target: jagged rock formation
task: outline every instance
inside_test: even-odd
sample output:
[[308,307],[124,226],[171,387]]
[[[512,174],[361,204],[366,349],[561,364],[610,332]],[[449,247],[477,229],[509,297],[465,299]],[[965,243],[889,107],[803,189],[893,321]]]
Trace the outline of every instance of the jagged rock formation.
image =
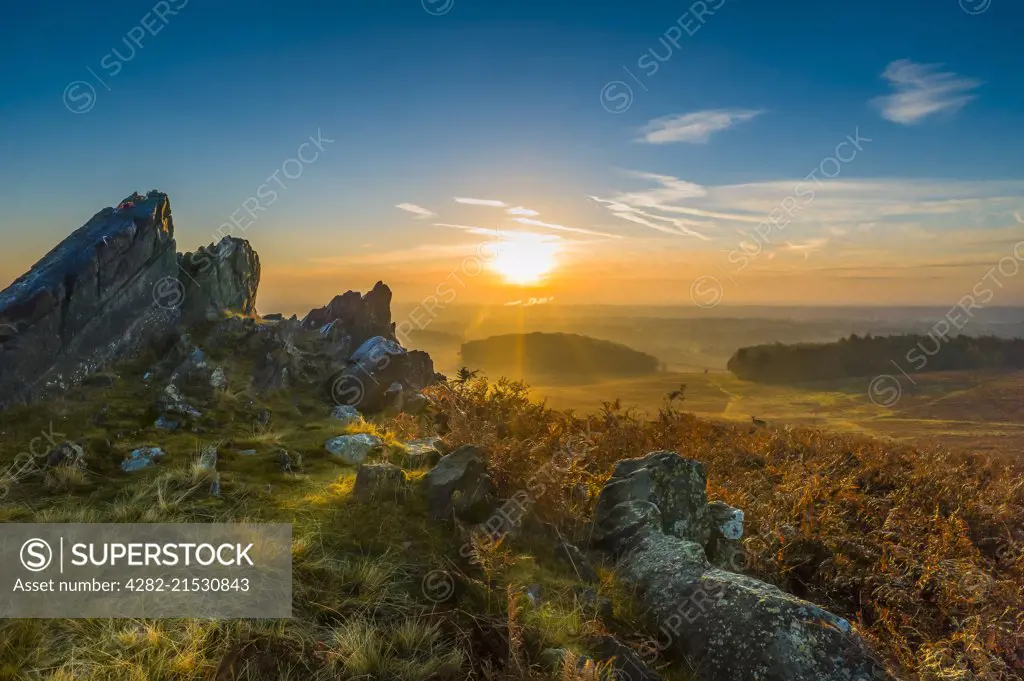
[[330,324],[343,331],[343,335],[348,338],[347,345],[350,353],[373,337],[378,336],[393,339],[395,327],[391,320],[390,306],[393,292],[382,282],[378,281],[372,290],[363,295],[355,291],[349,291],[336,297],[325,307],[311,310],[303,321],[303,327],[309,329],[322,329]]
[[[701,679],[712,681],[819,681],[826,678],[865,681],[890,678],[874,659],[846,620],[757,579],[711,566],[704,548],[714,533],[715,515],[724,516],[722,508],[708,509],[703,468],[699,462],[686,460],[674,452],[655,452],[645,457],[621,461],[599,498],[595,514],[594,540],[617,559],[617,572],[628,585],[636,588],[662,646],[686,657]],[[735,525],[723,532],[735,534]]]
[[[250,312],[259,276],[258,260],[246,241],[234,240],[217,248],[218,258],[210,250],[180,266],[174,239],[174,226],[168,195],[154,190],[145,195],[132,194],[115,208],[106,207],[51,251],[0,295],[0,407],[77,384],[89,374],[113,360],[131,354],[168,335],[179,323],[188,322],[199,309],[234,309]],[[206,301],[205,305],[192,304],[192,299]]]

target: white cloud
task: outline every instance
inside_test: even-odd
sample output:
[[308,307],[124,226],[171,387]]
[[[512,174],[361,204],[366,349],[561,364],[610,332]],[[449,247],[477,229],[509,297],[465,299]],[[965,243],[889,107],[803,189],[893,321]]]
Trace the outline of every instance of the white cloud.
[[716,109],[663,117],[651,121],[639,131],[643,135],[639,141],[655,144],[682,142],[689,143],[707,143],[712,134],[729,128],[738,123],[750,120],[765,112],[760,110],[728,109]]
[[427,209],[412,203],[402,203],[397,205],[394,207],[413,214],[417,216],[417,219],[423,219],[435,216],[435,213]]
[[974,99],[975,95],[970,93],[982,84],[978,81],[963,77],[951,72],[940,72],[941,64],[920,64],[904,59],[889,63],[882,75],[895,90],[894,94],[877,98],[872,102],[881,109],[883,117],[891,121],[907,125],[914,124],[928,116],[946,111],[955,112]]
[[506,205],[503,201],[495,200],[473,198],[461,197],[455,197],[454,201],[462,204],[495,207],[505,207]]
[[554,224],[528,218],[515,218],[515,221],[525,225],[536,226],[559,231],[571,232],[617,239],[622,238],[621,235],[612,234],[580,228],[564,226],[559,224]]
[[539,215],[539,212],[531,209],[526,208],[521,206],[506,209],[507,214],[520,216],[524,216],[531,217]]

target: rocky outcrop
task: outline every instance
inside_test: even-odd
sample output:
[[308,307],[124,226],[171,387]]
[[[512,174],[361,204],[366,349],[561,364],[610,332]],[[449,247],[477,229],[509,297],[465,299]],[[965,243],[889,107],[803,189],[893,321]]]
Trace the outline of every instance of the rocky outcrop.
[[626,584],[636,589],[662,647],[685,657],[701,679],[717,681],[818,681],[824,679],[863,681],[889,678],[845,619],[751,577],[712,567],[703,547],[715,536],[732,540],[741,528],[735,510],[721,505],[712,510],[707,505],[703,466],[671,452],[656,452],[642,458],[622,461],[601,493],[595,513],[594,541],[617,558],[617,573]]
[[0,406],[27,399],[45,391],[66,388],[129,349],[143,345],[154,336],[167,330],[177,317],[173,306],[160,306],[155,300],[176,300],[178,293],[172,281],[177,268],[170,203],[166,195],[154,190],[144,197],[136,194],[128,198],[120,209],[104,208],[39,261],[26,273],[0,294]]
[[172,336],[179,324],[188,323],[199,310],[226,309],[251,312],[259,273],[258,260],[246,241],[226,240],[217,249],[217,257],[201,250],[203,257],[180,259],[176,252],[173,221],[168,195],[154,190],[145,195],[133,194],[114,208],[105,208],[53,249],[0,295],[0,407],[71,387],[113,360],[130,355]]
[[391,309],[392,291],[382,282],[377,282],[373,289],[364,295],[352,290],[337,296],[325,307],[311,310],[302,322],[306,329],[322,329],[333,324],[335,328],[341,329],[348,340],[349,352],[353,351],[375,335],[394,339],[394,325],[391,320]]
[[474,445],[463,445],[441,459],[422,479],[428,504],[434,517],[442,519],[454,516],[467,522],[481,522],[495,504],[495,487],[489,475],[482,453]]
[[346,367],[332,382],[332,395],[336,403],[356,407],[362,411],[373,412],[397,405],[400,412],[404,404],[406,395],[415,396],[434,381],[433,363],[426,352],[404,349],[396,340],[376,335],[362,344],[350,357]]
[[245,315],[253,315],[256,310],[256,296],[261,274],[260,259],[247,241],[232,237],[224,237],[218,244],[200,248],[197,252],[178,255],[180,279],[184,287],[182,313],[189,319],[199,319],[226,309],[236,311]]

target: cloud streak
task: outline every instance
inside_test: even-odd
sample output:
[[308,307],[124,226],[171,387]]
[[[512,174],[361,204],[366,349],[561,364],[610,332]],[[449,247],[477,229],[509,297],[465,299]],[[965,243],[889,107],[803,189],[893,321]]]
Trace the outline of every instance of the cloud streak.
[[395,207],[401,210],[414,214],[419,219],[424,219],[432,217],[435,217],[436,214],[427,209],[412,203],[402,203],[395,206]]
[[455,197],[454,201],[461,204],[483,206],[504,208],[506,205],[503,201],[497,200],[484,199],[464,197]]
[[651,121],[639,131],[641,135],[638,141],[654,144],[681,143],[699,144],[708,142],[712,134],[728,129],[739,123],[751,120],[765,112],[761,110],[737,109],[715,109],[662,117]]
[[883,118],[900,124],[911,125],[935,114],[958,111],[975,98],[973,91],[982,84],[978,81],[963,77],[951,72],[940,72],[941,64],[919,64],[907,59],[892,62],[888,65],[882,75],[895,91],[893,94],[877,98],[872,102],[881,110]]

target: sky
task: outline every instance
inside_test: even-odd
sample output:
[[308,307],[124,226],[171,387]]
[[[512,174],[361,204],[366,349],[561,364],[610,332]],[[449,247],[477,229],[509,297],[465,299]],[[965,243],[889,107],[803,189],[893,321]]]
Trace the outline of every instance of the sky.
[[324,304],[337,293],[386,281],[399,300],[504,305],[595,303],[681,305],[955,305],[982,284],[990,305],[1024,305],[1024,144],[1024,5],[1014,0],[950,0],[595,2],[448,0],[303,1],[109,0],[101,4],[42,0],[7,7],[0,29],[0,206],[0,286],[7,285],[94,213],[134,192],[157,188],[170,195],[179,250],[192,250],[229,233],[250,240],[263,264],[259,311],[299,311]]

